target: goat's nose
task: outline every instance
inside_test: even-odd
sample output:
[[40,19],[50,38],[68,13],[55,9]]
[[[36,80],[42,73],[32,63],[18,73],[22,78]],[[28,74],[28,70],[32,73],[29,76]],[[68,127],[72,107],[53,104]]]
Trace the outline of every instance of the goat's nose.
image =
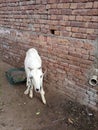
[[40,89],[36,89],[37,93],[39,90]]

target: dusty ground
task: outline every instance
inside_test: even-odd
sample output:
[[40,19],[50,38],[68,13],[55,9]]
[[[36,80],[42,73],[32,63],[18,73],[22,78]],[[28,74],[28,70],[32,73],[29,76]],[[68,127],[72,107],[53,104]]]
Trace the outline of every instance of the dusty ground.
[[32,99],[31,99],[27,96],[23,94],[24,90],[26,89],[25,84],[17,85],[16,86],[10,85],[5,76],[5,71],[12,67],[1,61],[0,62],[0,130],[51,130],[97,130],[98,126],[98,118],[97,114],[90,110],[87,111],[85,106],[82,106],[77,103],[66,100],[63,96],[55,91],[49,91],[49,88],[45,90],[46,92],[47,105],[44,105],[42,104],[40,96],[38,94],[34,94],[34,98]]

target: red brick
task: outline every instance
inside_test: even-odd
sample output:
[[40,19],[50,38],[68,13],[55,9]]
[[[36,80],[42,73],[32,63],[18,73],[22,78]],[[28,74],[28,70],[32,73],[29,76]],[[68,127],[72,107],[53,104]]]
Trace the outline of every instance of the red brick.
[[57,3],[57,8],[63,8],[63,3],[59,3],[58,5]]
[[87,22],[87,23],[91,21],[92,17],[93,16],[83,16],[83,21]]
[[93,2],[87,2],[85,6],[85,8],[92,8],[93,6]]
[[68,16],[67,15],[63,15],[63,19],[64,21],[68,21]]
[[87,29],[85,28],[79,28],[79,32],[82,33],[86,33],[87,31]]
[[75,37],[84,39],[88,36],[86,34],[78,33],[74,33],[73,32],[72,37]]
[[71,15],[70,14],[68,19],[71,20],[75,20],[75,16]]
[[71,36],[71,32],[66,31],[62,31],[61,33],[60,31],[60,36],[70,37]]
[[94,48],[91,44],[87,43],[84,43],[84,47],[83,48],[88,50],[92,50]]
[[66,15],[71,15],[72,14],[72,10],[70,9],[62,9],[61,12],[61,14]]
[[76,16],[76,20],[79,21],[83,21],[83,16]]
[[71,31],[71,27],[66,27],[66,31]]
[[95,1],[93,7],[98,9],[98,1]]
[[51,3],[50,8],[56,9],[54,8],[57,8],[57,4],[52,4]]
[[79,28],[77,27],[72,27],[72,32],[78,32]]
[[55,35],[59,36],[60,35],[60,31],[55,31]]
[[94,29],[87,29],[87,33],[89,34],[93,34],[94,33]]
[[77,7],[77,3],[71,3],[70,8],[72,9],[76,9]]
[[97,37],[97,35],[87,35],[87,39],[91,40],[95,40]]
[[57,0],[48,0],[48,3],[57,3],[59,1]]
[[98,9],[91,9],[88,13],[88,15],[97,16],[98,16]]
[[92,16],[91,21],[98,22],[98,16]]
[[70,7],[70,3],[63,3],[63,8],[69,8]]
[[72,11],[73,16],[74,15],[79,15],[83,16],[88,15],[88,10],[86,9],[79,9],[77,10],[78,9]]
[[98,29],[98,23],[90,23],[92,22],[88,23],[88,28],[97,29]]
[[77,6],[77,8],[85,8],[85,3],[78,3]]
[[70,22],[72,23],[70,23],[72,27],[84,27],[85,23],[84,22],[72,21]]

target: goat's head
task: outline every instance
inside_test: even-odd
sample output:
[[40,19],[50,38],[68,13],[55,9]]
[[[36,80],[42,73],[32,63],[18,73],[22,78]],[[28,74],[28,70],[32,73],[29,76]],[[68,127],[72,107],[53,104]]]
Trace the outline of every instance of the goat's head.
[[44,73],[42,72],[42,68],[40,67],[38,68],[29,68],[30,72],[30,73],[29,77],[32,85],[33,85],[36,92],[40,92],[41,88],[43,84],[43,79]]

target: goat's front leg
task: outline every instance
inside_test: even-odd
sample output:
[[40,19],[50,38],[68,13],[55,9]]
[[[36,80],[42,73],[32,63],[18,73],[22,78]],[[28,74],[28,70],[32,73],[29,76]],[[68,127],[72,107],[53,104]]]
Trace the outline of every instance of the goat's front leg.
[[32,98],[33,98],[33,86],[31,86],[30,89],[29,97]]
[[24,92],[25,96],[26,95],[29,93],[31,85],[29,78],[27,78],[27,83],[26,84],[27,88]]
[[42,89],[44,88],[42,87],[40,92],[42,100],[43,103],[46,104],[45,93],[46,92]]

